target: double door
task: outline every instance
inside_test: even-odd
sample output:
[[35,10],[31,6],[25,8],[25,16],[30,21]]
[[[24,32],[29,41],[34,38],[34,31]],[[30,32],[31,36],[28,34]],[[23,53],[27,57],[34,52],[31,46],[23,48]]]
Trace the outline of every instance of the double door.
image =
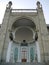
[[20,53],[21,58],[20,56],[21,62],[28,62],[29,60],[28,61],[29,57],[29,48],[24,46],[22,48],[21,46]]

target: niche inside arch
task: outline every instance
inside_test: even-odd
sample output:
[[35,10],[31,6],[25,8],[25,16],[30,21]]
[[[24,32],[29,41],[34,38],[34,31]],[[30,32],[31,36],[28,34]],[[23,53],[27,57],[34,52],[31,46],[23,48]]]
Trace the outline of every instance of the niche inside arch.
[[[33,39],[33,32],[30,30],[32,29],[30,29],[31,27],[34,31],[36,28],[36,27],[35,23],[31,20],[27,18],[21,18],[17,20],[12,24],[11,30],[12,28],[12,31],[16,30],[19,26],[20,27],[15,33],[15,40],[17,41],[21,41],[25,40],[28,41],[32,41]],[[30,27],[30,28],[28,28],[26,27]],[[22,28],[21,29],[21,27],[22,27]]]
[[15,40],[17,41],[21,41],[25,40],[28,41],[32,41],[33,39],[33,33],[29,28],[23,27],[19,29],[18,29],[15,34]]

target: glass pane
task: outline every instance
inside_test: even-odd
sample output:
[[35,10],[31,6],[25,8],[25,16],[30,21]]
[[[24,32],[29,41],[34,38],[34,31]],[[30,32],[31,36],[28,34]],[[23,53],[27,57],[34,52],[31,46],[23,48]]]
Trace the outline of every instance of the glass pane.
[[32,47],[30,50],[30,57],[31,63],[34,59],[34,49]]
[[15,63],[18,59],[18,48],[15,48],[14,51],[14,57]]

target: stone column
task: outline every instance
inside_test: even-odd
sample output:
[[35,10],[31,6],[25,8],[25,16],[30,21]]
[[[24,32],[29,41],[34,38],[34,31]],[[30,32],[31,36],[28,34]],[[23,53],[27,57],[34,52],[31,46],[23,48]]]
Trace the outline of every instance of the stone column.
[[11,41],[10,40],[7,51],[6,62],[9,62],[10,60],[11,51],[11,47],[13,42]]
[[10,61],[11,49],[13,41],[13,35],[11,31],[10,30],[9,36],[10,40],[7,52],[6,62],[9,62]]
[[36,45],[37,57],[38,62],[41,62],[40,54],[40,50],[39,46],[38,41],[36,41]]
[[40,54],[40,50],[38,42],[38,34],[36,30],[35,37],[36,47],[37,57],[37,61],[40,62],[41,61]]

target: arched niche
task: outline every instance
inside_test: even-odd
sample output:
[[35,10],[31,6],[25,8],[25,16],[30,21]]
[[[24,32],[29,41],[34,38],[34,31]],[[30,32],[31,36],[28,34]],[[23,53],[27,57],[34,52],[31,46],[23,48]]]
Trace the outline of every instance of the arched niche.
[[15,40],[18,41],[26,40],[28,42],[33,40],[33,31],[26,27],[22,27],[18,29],[15,33]]
[[36,27],[35,23],[31,20],[27,18],[23,17],[24,18],[20,18],[13,23],[11,29],[13,33],[14,31],[15,39],[17,42],[19,40],[20,41],[24,40],[31,41],[33,40],[34,33],[36,29]]

